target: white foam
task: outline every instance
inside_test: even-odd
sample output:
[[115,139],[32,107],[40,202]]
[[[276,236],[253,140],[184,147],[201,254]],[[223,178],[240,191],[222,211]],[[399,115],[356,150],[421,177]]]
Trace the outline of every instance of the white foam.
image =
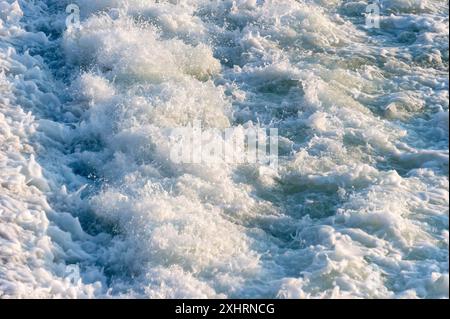
[[[82,29],[67,29],[58,41],[50,41],[39,29],[54,30],[63,26],[65,2],[39,1],[35,4],[0,0],[0,206],[0,257],[8,262],[0,266],[0,297],[55,297],[88,298],[111,297],[186,298],[230,297],[327,298],[448,298],[448,30],[448,12],[439,1],[384,1],[386,15],[379,30],[367,30],[357,12],[366,8],[359,3],[336,1],[230,1],[188,0],[177,6],[173,1],[75,1],[81,8]],[[174,163],[170,158],[172,130],[189,125],[200,120],[205,128],[230,128],[240,133],[246,127],[277,125],[280,130],[280,170],[276,172],[256,166],[219,162],[213,165]],[[46,4],[50,6],[46,14],[37,7]],[[19,50],[26,43],[31,52]]]

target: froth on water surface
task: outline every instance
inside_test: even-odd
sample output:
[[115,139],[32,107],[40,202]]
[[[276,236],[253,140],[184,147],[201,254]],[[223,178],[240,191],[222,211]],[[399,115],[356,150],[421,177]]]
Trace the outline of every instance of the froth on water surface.
[[[381,0],[378,28],[366,26],[366,1],[241,0],[129,1],[104,0],[44,1],[0,0],[0,298],[26,297],[41,298],[259,298],[448,298],[448,120],[448,3],[444,1]],[[200,123],[204,129],[237,132],[252,129],[277,129],[277,170],[257,161],[216,161],[209,163],[171,160],[174,131]],[[79,19],[68,19],[67,6],[73,2],[79,10]]]

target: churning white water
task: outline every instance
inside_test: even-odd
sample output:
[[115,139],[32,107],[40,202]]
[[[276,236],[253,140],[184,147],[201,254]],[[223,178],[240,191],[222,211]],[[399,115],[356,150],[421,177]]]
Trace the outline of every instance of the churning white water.
[[[331,0],[185,0],[181,1],[127,0],[0,0],[0,298],[337,298],[448,298],[449,192],[448,0],[382,0],[380,28],[367,28],[365,16],[367,1]],[[172,130],[189,125],[198,120],[205,127],[240,131],[250,127],[279,128],[279,166],[277,172],[258,164],[221,162],[209,165],[174,163],[170,158]],[[80,8],[81,28],[66,26],[66,7],[73,2]]]

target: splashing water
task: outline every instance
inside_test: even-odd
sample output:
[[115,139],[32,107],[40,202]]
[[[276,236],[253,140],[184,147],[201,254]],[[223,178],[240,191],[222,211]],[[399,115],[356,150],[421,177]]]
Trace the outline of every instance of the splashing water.
[[[448,60],[448,1],[381,0],[379,28],[368,28],[364,14],[368,3],[343,0],[196,0],[174,1],[132,0],[25,1],[0,0],[0,298],[213,298],[448,298],[449,195],[448,190]],[[240,131],[248,127],[279,128],[279,168],[276,172],[252,163],[219,163],[208,165],[175,163],[170,159],[171,131],[199,120],[204,127]],[[73,2],[79,8],[80,26],[66,28],[66,7]]]

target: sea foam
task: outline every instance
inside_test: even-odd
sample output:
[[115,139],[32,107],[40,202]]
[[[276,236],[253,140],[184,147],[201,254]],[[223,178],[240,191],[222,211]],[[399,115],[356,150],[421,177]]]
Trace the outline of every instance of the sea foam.
[[[380,29],[366,29],[363,2],[342,1],[244,0],[128,1],[72,1],[80,7],[81,28],[65,28],[65,8],[71,1],[0,1],[0,259],[0,298],[83,298],[448,298],[448,9],[442,1],[383,1]],[[228,129],[238,133],[252,127],[279,129],[279,167],[276,172],[260,165],[219,162],[209,165],[177,163],[169,158],[175,142],[170,139],[174,130],[192,125],[197,120],[206,129]]]

